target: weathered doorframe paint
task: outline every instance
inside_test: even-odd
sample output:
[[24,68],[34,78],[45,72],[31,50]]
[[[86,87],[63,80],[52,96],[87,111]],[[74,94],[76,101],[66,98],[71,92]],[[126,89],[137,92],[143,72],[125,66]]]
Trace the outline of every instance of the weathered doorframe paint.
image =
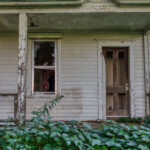
[[98,87],[99,94],[98,98],[99,104],[99,114],[98,118],[101,120],[106,120],[106,85],[106,69],[104,57],[102,49],[104,47],[129,47],[129,86],[129,111],[130,117],[134,117],[135,115],[135,89],[134,72],[134,42],[132,41],[124,41],[117,39],[119,40],[107,40],[109,41],[103,40],[99,40],[98,45],[98,65],[99,86]]
[[150,101],[150,85],[149,81],[150,77],[149,70],[150,72],[149,63],[150,65],[149,50],[149,44],[148,37],[149,33],[148,32],[143,35],[144,49],[144,66],[145,82],[145,114],[148,115],[150,114],[150,103],[149,105]]

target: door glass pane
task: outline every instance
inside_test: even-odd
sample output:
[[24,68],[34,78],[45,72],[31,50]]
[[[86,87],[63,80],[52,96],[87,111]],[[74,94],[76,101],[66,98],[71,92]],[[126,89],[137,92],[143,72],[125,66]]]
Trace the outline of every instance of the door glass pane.
[[127,75],[126,70],[126,63],[125,56],[125,52],[119,52],[118,55],[118,71],[117,69],[118,76],[117,74],[118,80],[118,84],[122,86],[124,86],[126,82],[126,73]]
[[37,92],[54,92],[55,90],[55,71],[53,70],[35,69],[34,72],[35,76],[34,74],[34,91]]
[[34,44],[34,65],[37,66],[54,66],[55,64],[55,42],[51,41],[35,41]]
[[124,94],[118,94],[118,102],[117,106],[119,110],[123,110],[124,109],[126,105],[125,100],[126,102],[126,95]]
[[107,51],[106,54],[106,85],[109,86],[113,86],[113,52],[111,51]]
[[109,111],[113,111],[114,107],[113,95],[111,94],[107,94],[106,98],[107,104],[107,110]]

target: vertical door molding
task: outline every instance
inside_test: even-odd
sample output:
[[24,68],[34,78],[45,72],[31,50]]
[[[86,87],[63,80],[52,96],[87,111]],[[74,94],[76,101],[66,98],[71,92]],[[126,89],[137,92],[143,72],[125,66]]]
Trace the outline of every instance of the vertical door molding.
[[106,120],[106,71],[105,67],[105,65],[106,67],[103,53],[102,46],[101,47],[102,43],[98,41],[98,96],[99,94],[98,98],[99,110],[99,114],[98,116],[99,120]]
[[61,39],[58,39],[57,42],[57,87],[58,85],[57,89],[57,93],[55,93],[61,95],[62,93],[61,86],[62,88],[61,83],[61,63],[62,61],[61,60],[62,56],[61,51],[62,53],[61,46],[62,48]]
[[135,109],[135,80],[134,65],[134,43],[130,43],[129,48],[129,78],[130,90],[129,88],[130,92],[129,90],[130,100],[130,106],[129,104],[130,110],[130,117],[135,117],[136,114]]
[[150,112],[149,107],[150,90],[150,85],[149,81],[150,83],[149,78],[150,80],[149,73],[149,44],[148,37],[148,33],[144,34],[144,67],[145,81],[145,115],[149,115]]
[[99,117],[97,117],[101,120],[105,120],[107,116],[106,115],[106,66],[103,51],[103,47],[128,47],[129,49],[129,59],[128,57],[129,65],[129,99],[130,97],[129,104],[129,113],[131,117],[134,117],[135,115],[135,89],[134,72],[134,41],[125,41],[123,42],[118,39],[119,40],[108,40],[110,41],[103,40],[99,40],[98,43],[98,76],[99,81],[98,82],[99,84],[98,89],[99,111]]
[[27,98],[32,96],[32,91],[33,87],[31,86],[33,86],[32,79],[32,43],[33,43],[31,39],[28,39],[28,43],[27,58],[27,70],[26,79],[27,77],[26,84],[26,96]]

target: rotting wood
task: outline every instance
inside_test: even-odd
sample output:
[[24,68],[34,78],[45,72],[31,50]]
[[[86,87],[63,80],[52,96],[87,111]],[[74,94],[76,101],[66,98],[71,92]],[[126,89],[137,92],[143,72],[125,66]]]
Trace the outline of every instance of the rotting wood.
[[20,14],[19,17],[19,49],[18,66],[18,99],[15,104],[17,109],[15,112],[16,114],[16,121],[18,121],[22,118],[24,118],[25,120],[26,104],[26,98],[25,94],[26,88],[25,84],[26,82],[26,61],[27,45],[27,15],[25,14]]
[[[113,115],[117,116],[124,115],[129,115],[129,94],[128,75],[128,48],[114,48],[108,47],[104,48],[103,49],[104,53],[106,62],[107,78],[106,86],[107,100],[107,115],[108,117]],[[111,68],[110,67],[111,65]],[[110,71],[111,70],[111,73]]]

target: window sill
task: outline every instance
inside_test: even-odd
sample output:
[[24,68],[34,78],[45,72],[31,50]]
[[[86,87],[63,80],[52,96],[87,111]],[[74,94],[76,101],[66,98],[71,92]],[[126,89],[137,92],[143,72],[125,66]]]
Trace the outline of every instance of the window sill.
[[38,99],[41,98],[45,98],[48,99],[46,98],[50,99],[48,98],[52,99],[55,98],[57,94],[56,95],[53,91],[53,93],[32,93],[34,94],[28,97],[29,98],[34,98]]

